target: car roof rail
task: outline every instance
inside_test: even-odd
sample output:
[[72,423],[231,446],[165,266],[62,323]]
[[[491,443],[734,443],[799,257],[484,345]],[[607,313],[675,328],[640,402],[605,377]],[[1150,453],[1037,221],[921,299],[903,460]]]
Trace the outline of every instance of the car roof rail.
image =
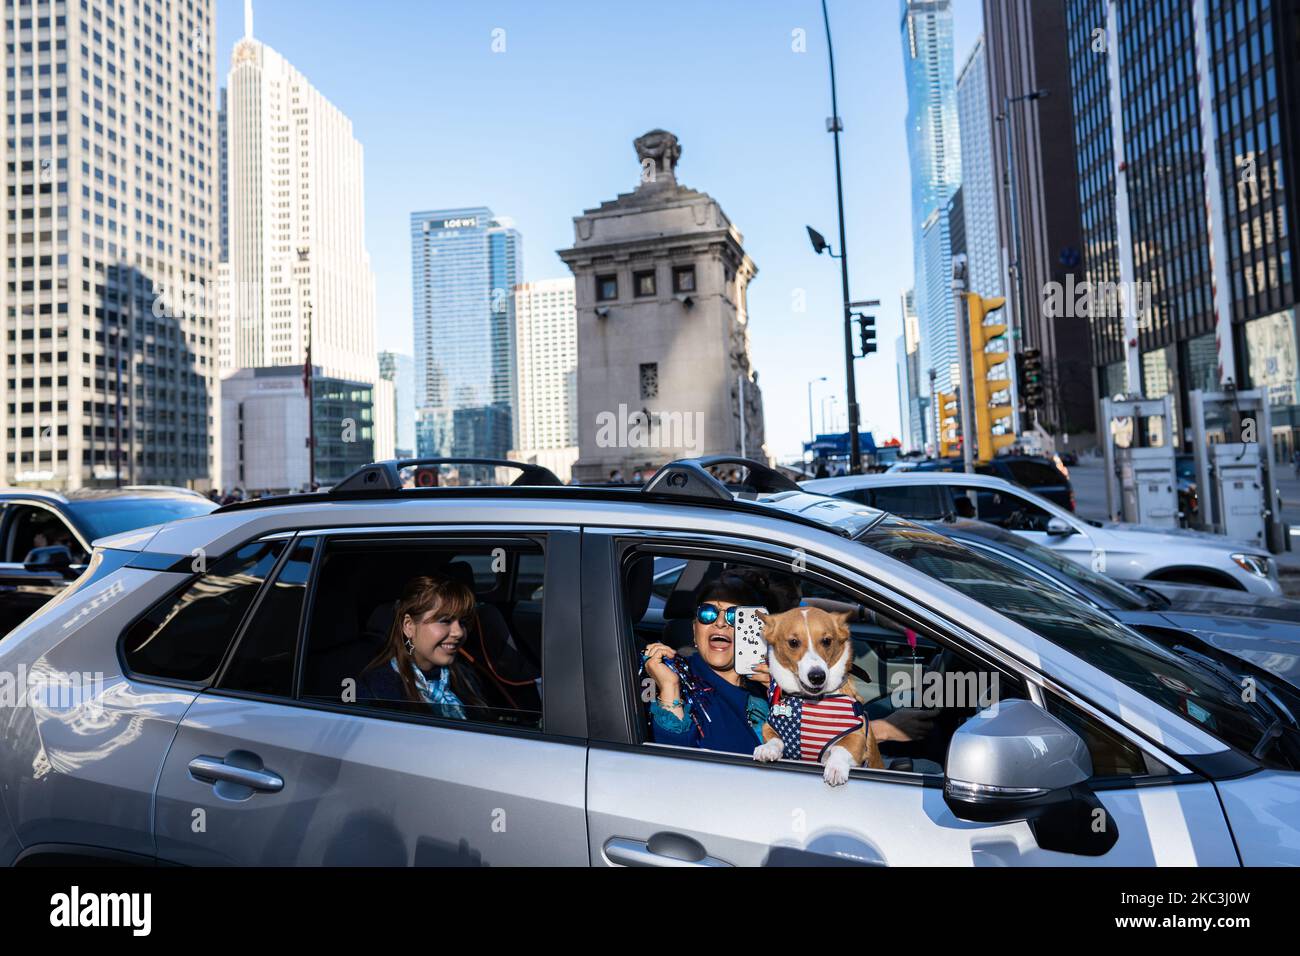
[[522,473],[510,484],[516,486],[560,486],[564,483],[550,470],[542,466],[505,459],[460,457],[436,457],[429,458],[394,459],[373,462],[358,469],[331,488],[330,493],[360,491],[389,491],[402,489],[401,471],[406,468],[435,465],[472,465],[496,467],[508,467],[517,469]]
[[749,472],[742,491],[764,493],[798,491],[800,486],[788,477],[760,462],[742,457],[720,454],[688,459],[678,459],[663,466],[641,490],[641,494],[700,500],[733,500],[733,493],[726,483],[709,472],[709,468],[725,465],[743,466]]

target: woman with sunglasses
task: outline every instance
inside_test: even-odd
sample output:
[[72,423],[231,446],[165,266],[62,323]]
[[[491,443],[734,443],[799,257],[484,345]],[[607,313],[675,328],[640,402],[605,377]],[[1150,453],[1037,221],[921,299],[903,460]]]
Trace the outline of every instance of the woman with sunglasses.
[[[734,667],[735,607],[762,605],[760,597],[743,577],[726,571],[717,580],[704,584],[697,595],[693,632],[696,654],[681,660],[673,649],[662,643],[650,644],[645,651],[645,670],[657,688],[650,707],[653,738],[655,742],[749,755],[761,740],[761,727],[768,713],[764,690],[770,679],[765,662],[750,679],[737,674]],[[684,671],[694,693],[685,695],[678,669]],[[676,659],[676,666],[665,662]]]

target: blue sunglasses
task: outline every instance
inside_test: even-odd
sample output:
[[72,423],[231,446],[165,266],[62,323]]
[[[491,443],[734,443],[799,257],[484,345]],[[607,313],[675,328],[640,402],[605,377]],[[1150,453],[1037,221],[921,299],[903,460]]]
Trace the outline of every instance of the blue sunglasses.
[[735,606],[729,607],[724,612],[714,605],[707,603],[702,603],[696,609],[696,620],[700,623],[706,625],[712,624],[718,620],[719,616],[723,616],[727,626],[735,627]]

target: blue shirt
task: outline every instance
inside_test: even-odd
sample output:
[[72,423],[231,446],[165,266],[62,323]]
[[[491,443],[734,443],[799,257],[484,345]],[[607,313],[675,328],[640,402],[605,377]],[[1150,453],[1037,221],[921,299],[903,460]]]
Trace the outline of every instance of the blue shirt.
[[[659,706],[656,698],[651,707],[653,740],[657,743],[684,746],[749,755],[762,740],[760,728],[767,716],[767,703],[764,698],[750,693],[743,682],[740,687],[729,683],[697,656],[684,659],[684,663],[701,684],[710,687],[694,715],[683,700],[686,721],[680,721]],[[692,716],[698,717],[698,728]]]

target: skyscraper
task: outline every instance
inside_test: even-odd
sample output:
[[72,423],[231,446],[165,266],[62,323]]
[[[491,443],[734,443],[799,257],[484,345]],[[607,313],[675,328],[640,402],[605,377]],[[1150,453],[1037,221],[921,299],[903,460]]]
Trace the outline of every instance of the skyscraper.
[[365,245],[363,148],[353,135],[351,121],[276,51],[252,37],[251,13],[246,12],[245,35],[234,47],[228,83],[228,130],[230,317],[223,325],[223,335],[229,338],[230,369],[305,364],[309,342],[312,361],[328,375],[373,384],[378,380],[375,334],[374,279]]
[[[1003,286],[1008,302],[1003,315],[1014,320],[1018,336],[1016,348],[1040,350],[1046,387],[1044,407],[1020,418],[1022,434],[1035,422],[1064,443],[1063,433],[1076,433],[1076,444],[1095,429],[1095,412],[1089,380],[1087,319],[1045,307],[1045,298],[1055,283],[1063,287],[1078,269],[1081,241],[1079,195],[1076,189],[1068,56],[1063,0],[1030,3],[1014,0],[987,0],[983,7],[993,142],[992,169],[1001,238],[1009,271]],[[1011,158],[1008,170],[1006,145],[1009,137]]]
[[412,356],[386,351],[378,353],[380,378],[393,383],[395,418],[395,455],[400,458],[415,456],[414,364]]
[[150,481],[205,487],[218,464],[213,435],[216,418],[215,324],[204,300],[216,264],[217,232],[212,0],[153,5],[138,0],[62,2],[7,3],[3,58],[6,104],[4,184],[9,198],[8,220],[0,238],[6,280],[0,288],[0,305],[6,317],[4,394],[0,403],[0,465],[8,482],[64,487]]
[[920,362],[920,335],[919,320],[914,306],[915,296],[913,289],[909,289],[902,295],[901,308],[904,330],[903,338],[906,355],[907,408],[906,423],[909,433],[902,439],[909,450],[925,452],[933,433],[928,417],[929,401],[926,397],[922,382],[924,375]]
[[511,220],[496,217],[485,206],[411,213],[410,224],[412,251],[417,449],[420,456],[504,457],[514,444],[515,427],[514,306],[513,290],[522,274],[521,239]]
[[[1300,441],[1300,382],[1297,375],[1297,291],[1294,276],[1300,208],[1294,187],[1300,172],[1300,57],[1296,57],[1296,5],[1275,0],[1230,3],[1214,0],[1169,5],[1148,0],[1114,5],[1103,0],[1065,0],[1080,205],[1083,209],[1084,272],[1089,282],[1134,281],[1149,295],[1149,310],[1130,338],[1119,315],[1094,315],[1091,322],[1095,388],[1103,395],[1139,389],[1148,397],[1175,395],[1178,423],[1187,422],[1189,390],[1216,389],[1229,378],[1240,388],[1264,388],[1271,397],[1274,452],[1288,460]],[[1180,446],[1186,438],[1181,426],[1173,434]],[[1132,383],[1125,364],[1138,374]],[[1197,69],[1203,55],[1209,70]]]
[[993,169],[993,120],[989,105],[987,62],[984,39],[980,36],[957,77],[956,90],[961,150],[961,185],[965,244],[970,290],[985,296],[1002,295],[1001,248],[997,217],[996,188]]
[[572,276],[522,284],[514,289],[515,309],[518,432],[517,445],[511,456],[544,465],[566,481],[578,451],[577,352],[577,331],[575,285]]
[[949,0],[900,0],[902,49],[908,100],[906,123],[911,176],[911,215],[914,253],[915,303],[920,325],[920,361],[923,371],[936,370],[938,386],[945,389],[956,363],[953,295],[951,291],[951,249],[945,210],[961,179],[961,145],[959,140],[953,64],[952,14]]

